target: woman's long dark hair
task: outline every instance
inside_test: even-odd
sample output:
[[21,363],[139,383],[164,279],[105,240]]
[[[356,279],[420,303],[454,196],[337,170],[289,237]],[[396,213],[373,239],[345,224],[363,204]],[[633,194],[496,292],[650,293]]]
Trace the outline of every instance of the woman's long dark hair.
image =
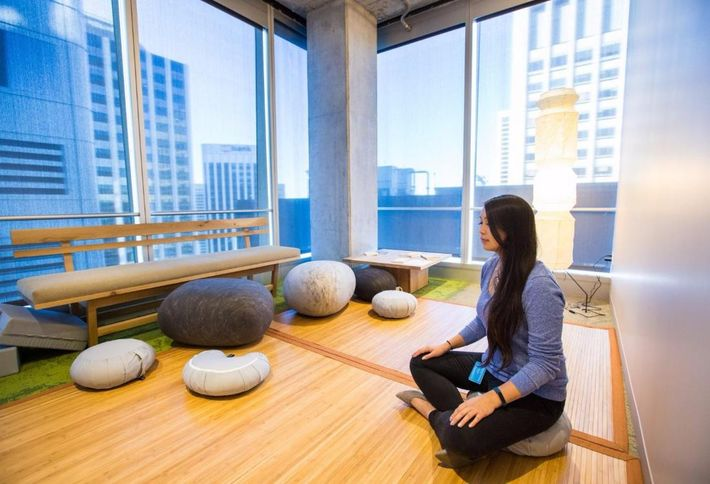
[[489,348],[485,366],[489,363],[496,350],[501,350],[504,368],[512,362],[512,352],[511,343],[512,337],[524,318],[522,295],[527,279],[536,262],[537,252],[537,240],[534,214],[530,205],[520,197],[512,195],[502,195],[490,199],[484,204],[485,212],[492,236],[500,246],[499,250],[501,269],[499,282],[487,308],[488,327],[487,334]]

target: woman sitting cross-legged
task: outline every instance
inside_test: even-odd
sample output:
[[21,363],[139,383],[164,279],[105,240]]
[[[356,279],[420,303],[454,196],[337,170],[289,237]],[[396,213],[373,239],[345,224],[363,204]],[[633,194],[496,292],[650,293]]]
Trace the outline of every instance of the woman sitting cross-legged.
[[[427,345],[414,352],[410,365],[412,375],[421,392],[413,390],[400,392],[397,396],[427,418],[443,448],[436,454],[444,466],[455,467],[469,464],[481,457],[544,431],[553,425],[561,415],[565,404],[567,377],[561,339],[564,297],[551,272],[536,258],[537,244],[534,215],[529,203],[516,196],[504,195],[487,200],[481,213],[480,236],[484,249],[496,252],[483,266],[481,280],[481,294],[477,304],[477,317],[453,337],[438,345]],[[472,343],[485,336],[488,341],[488,348],[484,354],[451,350]],[[482,394],[463,401],[458,388]]]

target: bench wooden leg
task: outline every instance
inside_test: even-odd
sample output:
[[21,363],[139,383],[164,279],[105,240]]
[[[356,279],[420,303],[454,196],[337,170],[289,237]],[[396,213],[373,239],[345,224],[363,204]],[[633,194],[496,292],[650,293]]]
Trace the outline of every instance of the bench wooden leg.
[[271,291],[273,297],[276,297],[277,293],[277,287],[279,270],[279,266],[275,265],[272,269],[272,280],[271,278],[272,287]]
[[87,305],[87,316],[88,338],[88,346],[95,346],[98,342],[98,329],[97,306],[94,301],[89,301]]

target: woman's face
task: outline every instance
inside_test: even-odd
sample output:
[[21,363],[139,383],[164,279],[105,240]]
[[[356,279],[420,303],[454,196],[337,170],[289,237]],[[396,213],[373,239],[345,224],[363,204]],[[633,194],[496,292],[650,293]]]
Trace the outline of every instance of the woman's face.
[[493,236],[490,228],[488,224],[488,220],[486,214],[485,209],[482,209],[480,216],[479,229],[479,233],[483,248],[488,251],[497,252],[500,250],[500,246],[496,240]]

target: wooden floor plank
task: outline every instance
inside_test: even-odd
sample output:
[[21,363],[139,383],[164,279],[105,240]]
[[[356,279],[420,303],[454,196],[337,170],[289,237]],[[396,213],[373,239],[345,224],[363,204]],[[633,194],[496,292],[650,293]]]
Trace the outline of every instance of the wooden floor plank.
[[[181,376],[183,366],[198,349],[176,348],[158,354],[158,365],[142,380],[109,391],[89,392],[71,386],[0,409],[0,465],[4,482],[158,482],[181,481],[232,482],[292,482],[296,481],[363,482],[580,482],[580,477],[596,471],[584,468],[592,463],[594,451],[570,443],[564,452],[549,458],[529,458],[500,453],[457,472],[439,467],[433,455],[439,444],[425,419],[393,397],[404,385],[268,336],[257,344],[231,352],[261,351],[268,356],[273,371],[262,385],[241,396],[209,399],[194,395],[185,388]],[[596,459],[619,475],[609,482],[625,482],[626,461],[600,454]]]

